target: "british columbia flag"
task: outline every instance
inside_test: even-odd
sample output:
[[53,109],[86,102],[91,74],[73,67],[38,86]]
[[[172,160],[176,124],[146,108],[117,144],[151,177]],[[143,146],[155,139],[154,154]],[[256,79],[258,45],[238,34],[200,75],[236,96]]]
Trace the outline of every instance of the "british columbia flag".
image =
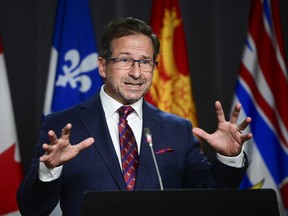
[[280,214],[284,216],[288,215],[288,112],[288,92],[287,69],[285,61],[284,45],[281,27],[279,4],[278,0],[252,0],[251,3],[248,32],[245,43],[243,55],[238,78],[236,85],[235,94],[233,105],[238,101],[242,104],[243,112],[242,120],[244,119],[244,115],[252,117],[252,121],[248,130],[253,133],[253,139],[247,142],[244,147],[249,159],[249,166],[245,177],[240,188],[271,188],[276,191],[279,204]]

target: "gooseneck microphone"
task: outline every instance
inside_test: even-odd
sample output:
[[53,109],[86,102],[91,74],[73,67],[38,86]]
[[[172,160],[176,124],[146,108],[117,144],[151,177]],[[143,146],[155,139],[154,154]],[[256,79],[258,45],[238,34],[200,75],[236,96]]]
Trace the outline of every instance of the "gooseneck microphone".
[[163,186],[161,176],[159,171],[158,166],[155,155],[153,150],[152,135],[149,128],[145,127],[147,128],[144,128],[144,133],[146,137],[146,140],[150,147],[153,159],[153,160],[156,170],[159,181],[161,191],[162,189],[163,191]]

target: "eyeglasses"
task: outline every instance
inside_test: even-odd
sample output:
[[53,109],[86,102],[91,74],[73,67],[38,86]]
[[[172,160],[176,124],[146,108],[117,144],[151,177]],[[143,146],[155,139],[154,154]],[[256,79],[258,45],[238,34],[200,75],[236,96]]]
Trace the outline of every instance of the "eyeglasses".
[[117,69],[129,70],[134,66],[135,62],[138,62],[140,69],[145,72],[152,72],[154,68],[154,67],[158,65],[158,62],[153,60],[143,59],[136,60],[131,58],[107,58],[108,61],[113,61],[114,63],[117,67]]

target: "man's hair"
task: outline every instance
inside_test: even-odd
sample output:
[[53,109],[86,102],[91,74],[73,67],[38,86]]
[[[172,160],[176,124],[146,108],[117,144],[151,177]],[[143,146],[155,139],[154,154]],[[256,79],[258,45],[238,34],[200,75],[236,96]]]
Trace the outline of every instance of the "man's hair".
[[157,55],[159,54],[160,44],[158,37],[153,33],[152,28],[143,21],[135,18],[129,17],[125,18],[121,18],[113,20],[104,27],[104,31],[101,43],[100,51],[99,52],[99,56],[106,59],[106,58],[111,57],[112,53],[112,48],[111,44],[113,40],[121,37],[126,36],[137,34],[142,34],[151,38],[153,45],[154,50],[153,51],[153,60],[156,60]]

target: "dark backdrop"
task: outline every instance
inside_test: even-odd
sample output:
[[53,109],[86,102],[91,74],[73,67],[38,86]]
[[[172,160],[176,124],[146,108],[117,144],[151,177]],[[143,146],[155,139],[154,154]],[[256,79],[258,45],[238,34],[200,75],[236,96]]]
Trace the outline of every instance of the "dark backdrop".
[[[242,52],[243,44],[247,31],[250,6],[250,0],[179,0],[187,41],[189,64],[192,80],[192,86],[194,94],[200,127],[211,133],[216,129],[217,124],[213,101],[219,99],[222,103],[228,119],[234,90],[234,84],[236,80]],[[57,0],[0,0],[0,30],[2,37],[6,64],[14,109],[18,137],[23,165],[25,170],[30,163],[38,136],[41,121],[49,62],[57,4]],[[131,16],[139,18],[149,23],[152,0],[90,0],[90,4],[93,18],[96,41],[98,45],[102,36],[103,27],[110,19],[125,16]],[[282,27],[285,38],[285,49],[288,54],[288,0],[280,0],[280,5],[282,21]],[[203,142],[205,152],[210,159],[214,152]]]

